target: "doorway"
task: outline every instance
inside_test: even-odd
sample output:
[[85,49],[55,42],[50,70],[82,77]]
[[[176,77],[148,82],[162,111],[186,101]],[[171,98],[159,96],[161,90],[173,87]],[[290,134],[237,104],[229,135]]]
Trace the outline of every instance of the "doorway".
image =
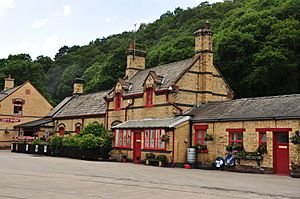
[[134,146],[133,161],[136,164],[140,164],[141,160],[141,131],[135,131],[134,134]]
[[273,162],[274,170],[276,174],[288,175],[290,171],[289,168],[289,133],[287,132],[273,132]]

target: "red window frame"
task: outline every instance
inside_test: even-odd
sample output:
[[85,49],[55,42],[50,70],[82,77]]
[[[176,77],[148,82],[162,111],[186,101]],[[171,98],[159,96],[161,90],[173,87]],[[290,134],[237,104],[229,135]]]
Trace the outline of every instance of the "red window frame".
[[225,130],[229,132],[228,136],[229,134],[228,144],[232,146],[234,146],[236,142],[237,143],[242,143],[243,146],[243,142],[244,138],[242,137],[242,140],[237,139],[233,140],[231,139],[231,135],[233,134],[237,135],[234,137],[238,138],[238,135],[241,134],[242,134],[243,137],[243,134],[245,130],[244,128],[239,128],[235,129],[227,129]]
[[75,128],[75,132],[76,134],[80,134],[81,128],[80,126],[76,126]]
[[[144,149],[153,150],[166,150],[166,142],[163,142],[163,147],[158,146],[159,142],[160,142],[161,138],[162,135],[166,135],[166,133],[165,129],[145,129],[144,132],[144,137],[143,135],[144,140],[143,147]],[[151,131],[154,131],[154,135],[152,138],[151,135]],[[146,139],[146,131],[148,131],[148,136]],[[151,142],[153,139],[153,147],[151,147]],[[148,141],[147,144],[146,146],[146,141]]]
[[[131,130],[127,129],[118,129],[114,131],[114,147],[117,148],[131,148],[132,142],[132,138],[133,132]],[[124,146],[124,132],[126,136],[125,140],[126,144]],[[121,145],[120,143],[121,140]]]
[[59,135],[64,135],[65,131],[65,129],[62,125],[60,128],[59,126]]
[[[208,125],[195,125],[194,128],[195,131],[194,136],[194,141],[195,145],[197,144],[206,145],[205,137],[207,133]],[[199,140],[199,133],[201,133],[201,137]]]
[[117,110],[121,110],[121,96],[122,98],[121,93],[116,93],[115,96],[115,109]]
[[146,107],[152,107],[153,105],[153,89],[154,88],[150,87],[146,89]]
[[261,145],[267,142],[267,136],[266,138],[266,140],[261,139],[263,138],[263,134],[265,134],[266,137],[267,135],[266,132],[262,131],[260,132],[259,133],[259,145]]

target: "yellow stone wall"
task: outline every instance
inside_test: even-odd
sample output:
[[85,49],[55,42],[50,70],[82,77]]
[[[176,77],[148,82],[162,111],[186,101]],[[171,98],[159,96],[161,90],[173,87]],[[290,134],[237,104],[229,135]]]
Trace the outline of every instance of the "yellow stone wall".
[[76,126],[80,124],[82,130],[82,126],[84,127],[88,124],[92,123],[96,123],[103,124],[105,127],[105,116],[103,115],[104,116],[92,117],[86,117],[71,119],[66,118],[64,119],[56,119],[55,122],[55,131],[59,131],[58,130],[60,126],[65,126],[65,131],[70,132],[75,132],[75,130]]
[[[16,91],[4,99],[0,103],[0,118],[9,118],[20,119],[20,122],[10,123],[0,121],[0,146],[9,146],[12,138],[18,135],[18,129],[14,130],[14,126],[24,123],[32,121],[43,118],[45,116],[50,112],[53,107],[49,103],[28,81]],[[25,100],[25,104],[23,106],[23,111],[22,116],[17,116],[13,115],[13,111],[14,107],[12,101],[17,98]],[[26,90],[30,90],[30,94],[26,94]],[[7,127],[9,133],[4,132]]]
[[[215,140],[207,142],[208,149],[208,153],[197,153],[197,161],[204,163],[213,163],[216,157],[220,156],[223,157],[228,153],[225,148],[229,143],[229,133],[225,130],[228,128],[245,128],[243,135],[243,141],[245,151],[250,152],[256,150],[259,144],[259,132],[256,131],[256,128],[292,128],[292,132],[289,132],[289,137],[293,136],[295,131],[300,130],[300,120],[267,120],[263,121],[251,121],[229,122],[223,122],[201,123],[195,123],[193,126],[192,140],[193,146],[195,142],[194,137],[195,129],[194,131],[194,126],[199,124],[208,125],[207,133],[212,135]],[[267,131],[267,153],[263,155],[263,160],[260,166],[264,167],[273,168],[273,134],[271,131]],[[297,151],[298,144],[297,146],[291,143],[289,145],[290,161],[297,161],[300,157],[299,151]],[[256,161],[241,160],[241,165],[244,165],[257,167]]]

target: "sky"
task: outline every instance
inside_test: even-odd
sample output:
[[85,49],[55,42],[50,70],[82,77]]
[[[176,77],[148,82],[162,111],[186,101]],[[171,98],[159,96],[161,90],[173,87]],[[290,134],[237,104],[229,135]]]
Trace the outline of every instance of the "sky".
[[[167,11],[173,11],[177,6],[185,9],[188,7],[192,8],[200,4],[204,0],[0,0],[0,58],[7,58],[9,54],[29,53],[33,60],[40,55],[49,56],[53,59],[59,48],[65,45],[70,47],[74,45],[85,45],[97,38],[101,38],[120,33],[124,31],[130,31],[134,30],[134,24],[145,23],[149,23],[154,21]],[[207,0],[211,3],[223,1],[221,0]]]

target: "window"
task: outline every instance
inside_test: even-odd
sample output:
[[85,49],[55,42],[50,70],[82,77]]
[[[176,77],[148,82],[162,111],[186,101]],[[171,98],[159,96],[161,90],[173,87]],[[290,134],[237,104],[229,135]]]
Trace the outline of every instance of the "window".
[[205,136],[206,138],[207,131],[203,129],[198,129],[200,130],[196,130],[195,135],[195,144],[197,144],[206,145]]
[[266,144],[267,139],[266,134],[266,132],[259,132],[259,145]]
[[230,132],[229,133],[229,145],[234,146],[242,147],[240,149],[244,148],[243,147],[243,132],[239,131],[232,131]]
[[75,128],[75,132],[76,134],[80,134],[81,129],[80,126],[76,126]]
[[116,93],[115,97],[116,103],[115,108],[116,110],[120,110],[121,108],[121,93]]
[[59,135],[64,135],[65,131],[65,128],[63,127],[59,127]]
[[21,116],[23,111],[23,107],[24,101],[21,99],[14,99],[13,102],[14,107],[13,114],[17,116]]
[[165,136],[165,130],[161,129],[148,129],[144,131],[144,149],[164,150],[165,150],[166,144],[165,146],[165,142],[161,141],[161,138],[164,134]]
[[146,91],[146,107],[150,107],[153,106],[153,88],[151,87],[149,88],[147,88]]
[[194,139],[195,145],[199,144],[202,145],[206,145],[206,143],[205,138],[207,133],[208,125],[196,125],[194,126],[195,134]]
[[115,137],[114,142],[114,146],[120,148],[130,148],[131,146],[131,142],[132,132],[129,130],[115,130],[115,134],[114,132]]

